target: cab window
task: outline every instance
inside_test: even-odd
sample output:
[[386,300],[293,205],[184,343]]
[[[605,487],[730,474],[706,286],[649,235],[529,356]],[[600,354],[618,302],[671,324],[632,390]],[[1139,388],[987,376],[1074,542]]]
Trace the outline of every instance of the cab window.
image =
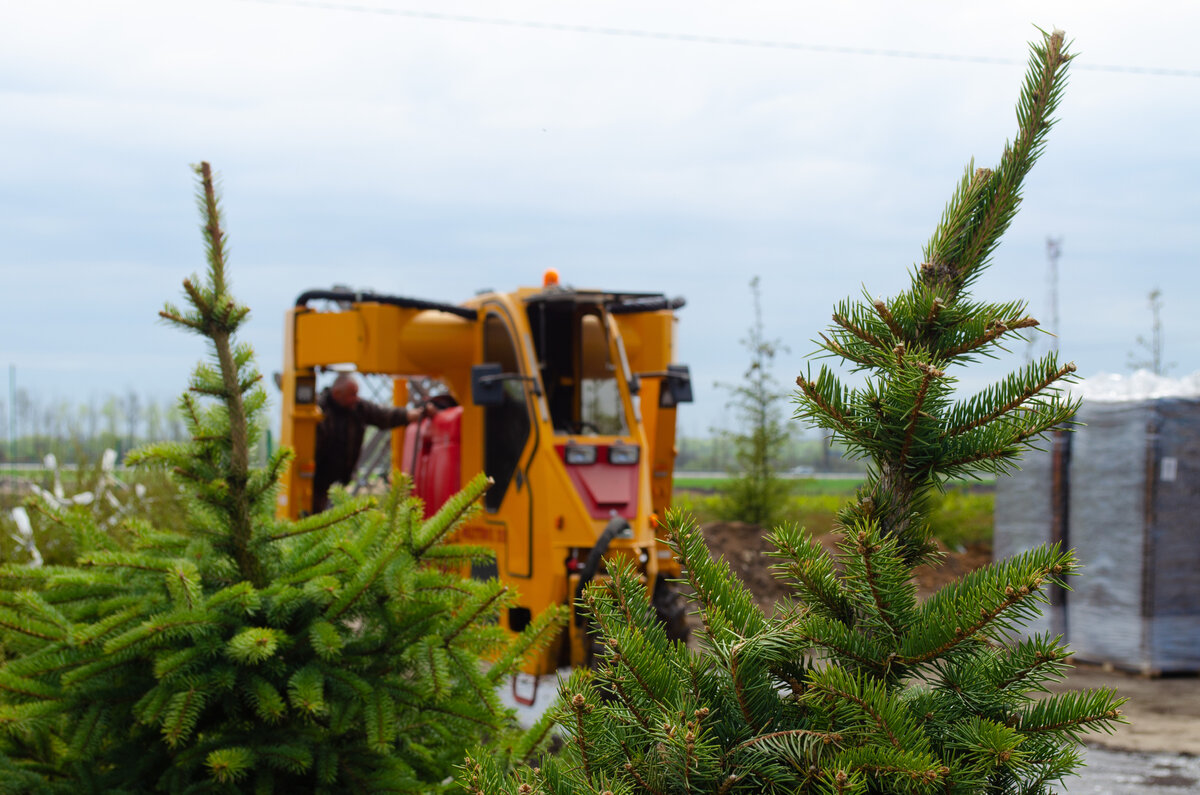
[[556,432],[571,434],[621,435],[629,433],[618,385],[617,368],[610,354],[609,340],[599,306],[580,305],[571,301],[531,303],[528,310],[535,348],[553,426]]
[[[484,451],[484,470],[495,481],[484,496],[484,507],[490,511],[498,510],[516,471],[530,433],[531,425],[523,380],[503,380],[503,402],[499,405],[485,408]],[[483,344],[484,362],[500,364],[504,373],[520,373],[517,348],[511,333],[500,316],[493,313],[486,316],[483,329],[484,337]]]

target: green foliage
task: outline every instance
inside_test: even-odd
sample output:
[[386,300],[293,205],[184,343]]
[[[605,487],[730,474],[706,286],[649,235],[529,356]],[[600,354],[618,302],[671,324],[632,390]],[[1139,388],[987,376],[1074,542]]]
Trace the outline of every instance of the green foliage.
[[211,172],[202,165],[200,198],[209,258],[208,278],[184,281],[188,310],[167,307],[162,317],[207,339],[214,363],[198,367],[182,404],[192,441],[153,445],[132,456],[139,462],[168,466],[189,497],[177,527],[157,527],[140,520],[125,524],[125,543],[115,544],[91,512],[67,511],[56,516],[82,544],[73,566],[0,566],[0,638],[11,657],[0,665],[0,791],[85,792],[433,792],[442,790],[468,747],[488,739],[531,753],[538,741],[514,734],[513,715],[496,700],[495,685],[548,636],[559,616],[547,612],[513,641],[494,620],[514,597],[497,583],[462,579],[457,566],[482,552],[446,543],[490,482],[480,475],[428,521],[402,481],[378,506],[371,500],[340,498],[329,512],[297,522],[278,521],[272,516],[277,479],[288,454],[276,454],[261,471],[247,465],[265,400],[248,348],[233,338],[247,311],[228,294],[223,238]]
[[[929,497],[927,518],[930,536],[949,549],[957,549],[976,544],[990,545],[992,541],[995,495],[991,488],[979,490],[960,485]],[[779,522],[805,526],[815,537],[834,531],[839,512],[848,497],[854,494],[861,481],[790,481],[793,490],[780,513]],[[719,497],[695,491],[677,489],[671,503],[701,523],[717,521]]]
[[993,535],[995,496],[994,491],[978,493],[964,489],[951,489],[940,495],[935,495],[931,498],[928,516],[930,535],[950,549],[956,549],[976,544],[991,544]]
[[775,388],[771,365],[781,346],[778,340],[768,340],[764,334],[758,276],[750,281],[754,308],[754,320],[742,342],[751,357],[741,383],[723,385],[732,396],[727,407],[734,410],[741,430],[728,436],[735,450],[736,466],[730,479],[720,486],[720,498],[715,505],[718,518],[767,525],[778,518],[787,500],[789,488],[778,476],[789,435],[783,421],[782,407],[787,394]]
[[888,301],[842,302],[823,346],[865,374],[861,387],[845,386],[830,368],[798,379],[797,414],[828,430],[870,462],[871,470],[856,499],[838,514],[839,551],[832,556],[803,528],[784,523],[773,533],[775,573],[791,586],[792,598],[767,619],[724,561],[711,559],[697,525],[676,511],[667,516],[670,540],[690,585],[703,627],[698,651],[670,641],[653,618],[634,568],[610,565],[611,579],[595,584],[586,595],[603,650],[597,671],[577,671],[562,687],[557,714],[566,738],[560,756],[542,760],[540,768],[505,775],[503,763],[476,755],[464,768],[464,785],[473,793],[929,793],[1042,793],[1081,764],[1076,742],[1088,730],[1109,730],[1121,719],[1115,694],[1105,689],[1037,699],[1047,682],[1062,678],[1069,652],[1056,637],[1016,641],[1018,630],[1039,612],[1047,591],[1079,568],[1072,553],[1044,546],[976,571],[919,602],[912,576],[916,565],[935,560],[928,515],[941,486],[955,476],[1006,471],[1038,435],[1068,420],[1076,406],[1053,388],[1074,369],[1047,357],[970,400],[955,402],[950,368],[992,353],[1015,332],[1033,325],[1020,304],[972,303],[964,292],[983,268],[1016,209],[1020,181],[1040,152],[1068,64],[1061,32],[1037,42],[1018,110],[1019,133],[995,171],[969,171],[952,200],[908,291]]

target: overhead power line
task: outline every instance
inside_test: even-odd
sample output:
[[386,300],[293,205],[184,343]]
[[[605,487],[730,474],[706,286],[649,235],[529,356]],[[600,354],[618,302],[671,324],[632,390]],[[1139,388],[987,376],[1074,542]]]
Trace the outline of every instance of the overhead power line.
[[[658,31],[590,25],[559,23],[370,6],[315,0],[241,0],[262,5],[274,5],[435,21],[559,32],[700,44],[814,52],[828,54],[939,61],[993,65],[1017,65],[1025,62],[1012,58],[902,50],[898,49],[836,45]],[[1121,65],[1091,64],[1078,61],[1072,64],[1072,70],[1097,71],[1163,77],[1181,77],[1200,78],[1200,70]]]

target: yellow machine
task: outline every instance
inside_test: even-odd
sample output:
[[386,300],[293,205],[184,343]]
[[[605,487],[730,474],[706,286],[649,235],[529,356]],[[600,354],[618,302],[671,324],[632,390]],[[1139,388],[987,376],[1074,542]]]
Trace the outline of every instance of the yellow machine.
[[[279,499],[279,515],[297,517],[311,510],[318,408],[317,371],[337,365],[394,377],[393,403],[410,404],[409,379],[420,376],[440,379],[448,392],[437,399],[437,415],[392,433],[392,465],[410,474],[430,513],[472,476],[483,470],[494,480],[476,517],[458,532],[458,540],[492,547],[496,565],[472,568],[472,576],[497,577],[520,593],[519,606],[509,609],[501,621],[517,632],[549,604],[571,604],[589,579],[604,575],[604,559],[634,560],[672,637],[686,637],[684,606],[669,580],[680,575],[676,564],[656,533],[657,520],[669,505],[675,456],[676,406],[692,399],[688,367],[673,363],[674,314],[684,301],[654,294],[562,288],[551,270],[543,287],[479,294],[459,306],[342,290],[305,292],[287,314],[282,378],[283,420],[281,442],[296,451]],[[525,668],[529,674],[549,673],[562,663],[587,664],[592,651],[582,616],[574,616],[560,639]],[[331,308],[320,312],[308,305],[320,302]]]

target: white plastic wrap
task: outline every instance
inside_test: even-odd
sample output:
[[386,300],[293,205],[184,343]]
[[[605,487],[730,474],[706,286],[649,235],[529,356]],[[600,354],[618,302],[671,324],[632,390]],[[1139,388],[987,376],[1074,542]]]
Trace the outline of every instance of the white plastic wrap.
[[1200,398],[1200,372],[1180,377],[1157,375],[1147,370],[1139,370],[1132,374],[1099,373],[1071,385],[1070,391],[1090,403],[1101,403],[1143,401],[1170,397],[1189,398]]

